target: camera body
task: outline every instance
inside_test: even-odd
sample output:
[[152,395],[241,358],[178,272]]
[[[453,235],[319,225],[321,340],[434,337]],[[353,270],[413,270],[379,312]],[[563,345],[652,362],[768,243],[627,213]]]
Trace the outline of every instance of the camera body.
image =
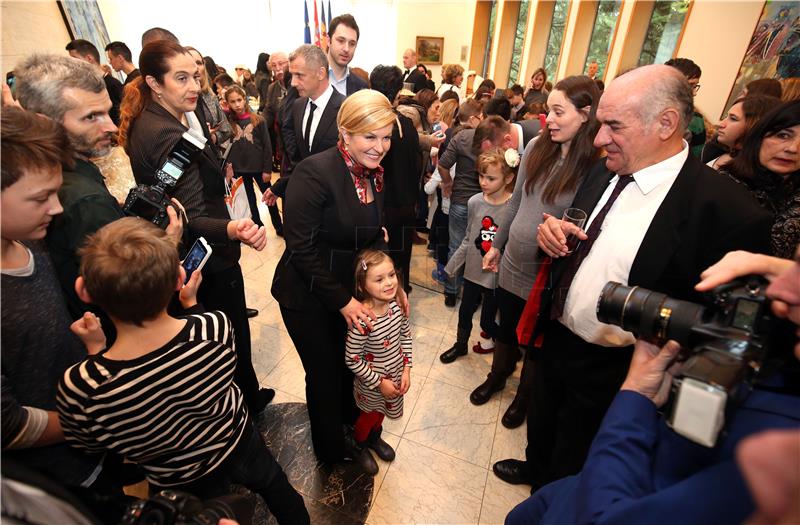
[[669,340],[676,340],[682,347],[678,360],[683,361],[679,374],[673,380],[672,410],[668,422],[675,431],[691,440],[709,447],[713,447],[725,422],[725,414],[730,401],[739,399],[747,392],[754,377],[761,369],[770,347],[770,339],[775,322],[770,312],[770,301],[765,294],[768,282],[760,276],[750,276],[718,287],[709,294],[709,305],[705,306],[670,298],[663,294],[637,287],[628,287],[612,281],[605,285],[598,302],[597,317],[602,322],[616,325],[660,346]]
[[252,509],[243,496],[233,495],[219,497],[204,502],[191,494],[179,491],[163,490],[147,500],[140,500],[129,506],[119,525],[187,525],[191,524],[206,525],[217,525],[220,519],[225,518],[233,520],[239,520],[248,515],[252,514]]
[[177,183],[179,179],[199,155],[205,146],[205,139],[196,137],[188,131],[183,133],[181,139],[172,149],[163,165],[154,173],[158,182],[154,185],[139,185],[135,188],[131,189],[123,206],[123,210],[127,215],[138,216],[164,229],[169,223],[169,218],[167,214],[167,207],[171,205],[170,197],[168,193]]

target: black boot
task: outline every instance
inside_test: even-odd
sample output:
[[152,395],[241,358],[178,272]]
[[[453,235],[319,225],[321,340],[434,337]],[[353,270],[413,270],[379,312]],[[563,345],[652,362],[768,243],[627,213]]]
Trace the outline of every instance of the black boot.
[[365,446],[365,444],[356,442],[352,434],[346,433],[345,438],[345,454],[344,461],[355,463],[367,474],[373,476],[378,473],[378,466],[375,460]]
[[529,403],[530,396],[533,386],[533,381],[534,373],[533,368],[535,365],[529,356],[525,356],[521,373],[519,386],[514,399],[504,414],[501,420],[502,424],[507,428],[515,428],[521,425],[525,420]]
[[502,391],[505,386],[505,379],[499,379],[491,372],[487,375],[487,379],[470,394],[470,401],[475,405],[482,405],[490,400],[494,393]]
[[373,450],[379,458],[385,461],[390,462],[395,459],[395,452],[393,448],[381,438],[382,428],[371,431],[365,443],[367,447]]
[[468,330],[458,329],[457,340],[453,346],[439,356],[441,362],[446,364],[454,361],[461,356],[467,355],[468,351],[468,341],[470,333]]

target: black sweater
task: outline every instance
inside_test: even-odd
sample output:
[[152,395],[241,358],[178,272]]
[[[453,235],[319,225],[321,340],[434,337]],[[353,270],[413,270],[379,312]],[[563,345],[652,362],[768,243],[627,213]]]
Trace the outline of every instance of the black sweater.
[[239,120],[236,125],[232,125],[234,132],[234,138],[226,161],[232,163],[235,173],[272,173],[272,150],[266,122],[262,119],[257,125],[253,126],[248,119]]

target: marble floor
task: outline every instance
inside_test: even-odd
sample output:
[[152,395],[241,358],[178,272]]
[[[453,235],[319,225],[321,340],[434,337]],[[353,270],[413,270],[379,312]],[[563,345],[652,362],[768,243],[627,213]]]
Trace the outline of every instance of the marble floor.
[[[519,367],[503,393],[481,407],[472,406],[468,398],[470,391],[484,380],[491,364],[491,355],[482,356],[471,352],[450,365],[441,364],[437,356],[455,341],[457,309],[444,307],[440,287],[431,280],[430,271],[434,265],[424,246],[415,245],[412,266],[411,322],[414,339],[414,363],[411,388],[406,396],[404,417],[397,420],[386,420],[384,437],[398,452],[393,463],[378,461],[381,471],[375,476],[366,521],[369,525],[417,523],[434,524],[500,524],[511,508],[529,495],[529,487],[508,485],[494,476],[490,467],[495,460],[524,456],[525,426],[510,431],[501,425],[500,418],[511,401],[518,382]],[[277,389],[275,404],[305,402],[303,368],[281,319],[278,306],[269,292],[275,267],[284,249],[284,242],[268,227],[269,243],[262,253],[243,247],[242,260],[248,306],[259,309],[260,315],[251,320],[254,365],[261,384]],[[476,340],[479,329],[476,315],[470,346]]]

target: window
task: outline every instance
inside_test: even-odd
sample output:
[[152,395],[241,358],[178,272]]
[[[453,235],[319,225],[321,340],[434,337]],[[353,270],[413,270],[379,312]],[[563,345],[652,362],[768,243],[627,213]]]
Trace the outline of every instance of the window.
[[550,30],[548,38],[544,63],[544,68],[547,74],[547,79],[555,79],[567,18],[569,4],[569,0],[556,0],[554,7]]
[[530,10],[530,0],[521,0],[519,8],[514,41],[511,64],[509,69],[508,86],[518,83],[520,68],[520,64],[522,56],[528,17]]
[[496,0],[492,0],[491,10],[490,13],[488,27],[487,40],[485,49],[482,70],[480,75],[486,79],[490,59],[497,11],[497,4]]
[[595,78],[602,79],[605,73],[610,49],[620,12],[621,6],[621,0],[598,2],[596,14],[589,47],[583,71],[586,72],[590,63],[596,61],[598,66],[597,72]]
[[639,66],[657,63],[662,64],[671,58],[676,48],[689,9],[690,1],[686,0],[673,1],[657,0],[654,5],[645,40],[643,44],[638,63]]

